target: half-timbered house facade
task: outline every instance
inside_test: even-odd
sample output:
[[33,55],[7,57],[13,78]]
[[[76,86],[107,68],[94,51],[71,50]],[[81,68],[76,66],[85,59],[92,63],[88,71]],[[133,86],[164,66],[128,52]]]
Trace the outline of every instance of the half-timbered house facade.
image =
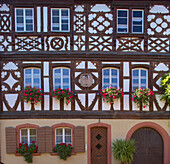
[[[91,1],[87,0],[28,0],[24,1],[18,0],[0,0],[0,85],[1,83],[0,96],[0,162],[7,164],[21,164],[25,163],[23,157],[16,154],[16,149],[21,141],[29,143],[34,140],[38,147],[38,153],[34,154],[33,160],[35,164],[55,163],[84,164],[119,164],[113,157],[111,149],[112,142],[117,139],[128,139],[133,138],[137,141],[138,147],[135,155],[133,164],[170,164],[170,124],[169,120],[170,116],[170,110],[168,104],[164,101],[159,101],[163,93],[160,87],[160,79],[165,73],[170,72],[170,4],[168,0],[163,1],[155,0],[148,1],[106,0],[95,0]],[[133,101],[131,92],[136,88],[140,87],[149,88],[154,91],[154,96],[148,107],[139,109]],[[102,98],[100,92],[101,89],[109,86],[111,84],[116,87],[123,88],[124,94],[122,98],[118,99],[112,104],[106,103]],[[23,98],[23,92],[26,85],[43,89],[43,95],[41,103],[26,103]],[[67,161],[63,161],[52,151],[56,144],[61,142],[73,144],[74,151]],[[51,91],[57,87],[66,88],[74,92],[73,101],[67,105],[63,99],[58,100],[51,95]]]

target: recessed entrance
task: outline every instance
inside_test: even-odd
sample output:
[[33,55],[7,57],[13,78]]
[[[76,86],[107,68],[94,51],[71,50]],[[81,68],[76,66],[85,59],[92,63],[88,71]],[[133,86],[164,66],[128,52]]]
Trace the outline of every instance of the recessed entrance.
[[131,163],[134,164],[163,164],[163,148],[163,140],[161,136],[157,131],[153,129],[148,127],[144,127],[137,130],[132,134],[131,138],[134,139],[135,139],[136,145],[136,152],[134,155],[134,161]]

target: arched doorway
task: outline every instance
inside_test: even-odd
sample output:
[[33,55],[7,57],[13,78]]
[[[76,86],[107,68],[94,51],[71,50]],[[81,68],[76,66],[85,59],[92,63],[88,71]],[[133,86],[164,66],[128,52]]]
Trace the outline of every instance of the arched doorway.
[[144,127],[137,130],[132,134],[131,138],[135,140],[136,144],[136,152],[134,155],[134,161],[131,163],[134,164],[162,164],[164,163],[163,158],[163,140],[160,134],[155,130],[151,128],[147,127]]

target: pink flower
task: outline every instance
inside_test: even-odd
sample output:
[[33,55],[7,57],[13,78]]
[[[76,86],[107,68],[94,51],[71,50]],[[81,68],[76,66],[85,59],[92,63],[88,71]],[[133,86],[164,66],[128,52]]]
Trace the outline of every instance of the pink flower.
[[36,91],[39,93],[39,90]]
[[37,101],[34,102],[37,103]]
[[29,98],[30,100],[32,99],[30,98]]
[[143,108],[146,108],[146,106],[143,106]]

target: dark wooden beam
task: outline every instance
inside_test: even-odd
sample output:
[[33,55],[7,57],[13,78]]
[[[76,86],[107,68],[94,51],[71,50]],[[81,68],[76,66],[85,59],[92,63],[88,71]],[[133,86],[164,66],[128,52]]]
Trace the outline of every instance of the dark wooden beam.
[[30,111],[28,112],[0,112],[0,119],[153,119],[169,119],[170,117],[170,112],[161,111],[157,112],[149,112],[131,111]]

